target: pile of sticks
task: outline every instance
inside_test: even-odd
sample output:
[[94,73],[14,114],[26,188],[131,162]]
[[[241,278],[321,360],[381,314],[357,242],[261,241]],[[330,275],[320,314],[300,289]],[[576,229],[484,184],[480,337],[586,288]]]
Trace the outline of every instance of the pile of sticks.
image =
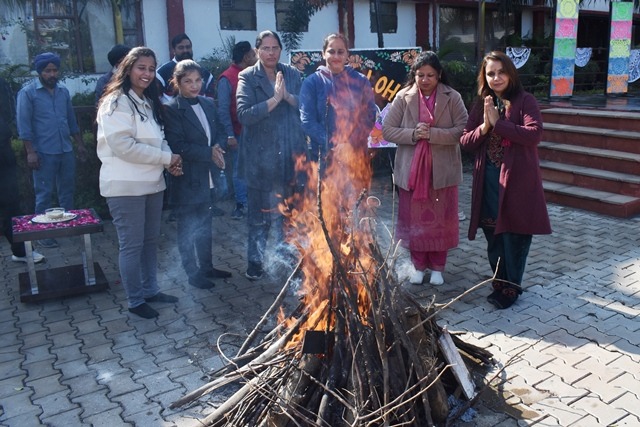
[[[444,424],[450,415],[447,397],[459,387],[437,342],[443,331],[434,320],[438,311],[433,304],[424,307],[402,288],[393,271],[394,247],[383,253],[376,239],[374,216],[357,214],[371,208],[375,199],[360,195],[349,220],[350,224],[332,232],[324,225],[320,184],[318,190],[318,218],[333,260],[330,274],[324,276],[325,283],[314,283],[321,279],[311,277],[311,272],[320,268],[314,259],[318,248],[311,251],[300,245],[301,259],[282,289],[279,296],[226,367],[215,374],[211,382],[188,394],[171,405],[174,410],[232,383],[240,388],[201,422],[210,426],[257,426],[261,427],[314,426],[320,427],[359,426],[428,426]],[[293,314],[254,345],[266,322],[278,308],[293,281],[300,279],[315,281],[309,289],[323,289],[302,296],[301,302]],[[454,338],[455,345],[479,364],[491,364],[491,353]],[[319,303],[309,304],[309,298],[323,296]],[[351,246],[348,250],[340,249],[346,240]]]

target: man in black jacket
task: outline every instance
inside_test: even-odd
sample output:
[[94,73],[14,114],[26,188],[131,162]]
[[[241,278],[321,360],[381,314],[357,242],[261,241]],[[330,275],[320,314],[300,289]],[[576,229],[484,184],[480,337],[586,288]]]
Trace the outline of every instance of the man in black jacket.
[[[20,199],[17,178],[17,166],[16,159],[11,146],[11,139],[13,135],[12,125],[15,118],[15,101],[9,85],[4,79],[0,78],[0,221],[2,225],[2,232],[11,244],[12,254],[12,260],[16,262],[27,262],[25,247],[23,243],[14,243],[12,237],[12,223],[11,218],[20,214]],[[33,261],[37,263],[44,261],[44,256],[33,250]]]

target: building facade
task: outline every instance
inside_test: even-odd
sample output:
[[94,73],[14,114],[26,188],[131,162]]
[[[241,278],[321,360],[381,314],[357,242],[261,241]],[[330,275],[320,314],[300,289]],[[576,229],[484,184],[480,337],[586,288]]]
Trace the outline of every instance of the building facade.
[[[0,64],[28,64],[37,53],[49,50],[60,54],[68,77],[65,83],[73,92],[86,90],[88,78],[106,72],[109,68],[106,54],[114,43],[149,46],[156,52],[160,64],[170,59],[170,37],[185,31],[193,41],[195,59],[225,55],[224,49],[230,40],[248,40],[253,43],[258,32],[265,29],[284,30],[288,10],[299,0],[63,0],[59,1],[27,0],[24,7],[14,8],[3,7],[0,13]],[[483,52],[516,44],[528,39],[549,37],[553,33],[554,7],[550,0],[531,0],[515,13],[500,13],[500,4],[492,1],[380,0],[334,0],[313,15],[306,28],[302,28],[299,49],[319,49],[326,33],[337,31],[347,34],[354,47],[363,49],[383,46],[389,48],[418,46],[424,49],[434,49],[455,59],[475,63]],[[594,0],[581,5],[577,44],[607,50],[609,0]],[[633,36],[632,47],[637,43]],[[634,25],[634,37],[638,26]]]

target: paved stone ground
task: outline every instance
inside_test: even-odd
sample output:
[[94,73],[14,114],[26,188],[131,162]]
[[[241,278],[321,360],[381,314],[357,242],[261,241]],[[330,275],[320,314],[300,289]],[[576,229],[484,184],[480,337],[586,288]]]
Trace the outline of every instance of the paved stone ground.
[[[117,241],[112,224],[106,223],[105,232],[93,236],[95,258],[99,261],[111,285],[108,291],[29,304],[20,303],[17,276],[26,266],[10,262],[10,249],[4,238],[0,246],[0,426],[194,426],[225,397],[219,394],[177,411],[167,409],[170,403],[205,383],[207,374],[222,365],[217,343],[230,354],[262,316],[280,290],[277,277],[284,274],[276,265],[274,278],[252,283],[244,278],[246,229],[244,221],[233,221],[227,216],[215,219],[215,266],[233,271],[234,276],[208,291],[190,287],[180,266],[175,240],[175,223],[164,223],[159,256],[160,288],[181,298],[178,304],[155,304],[161,315],[156,321],[129,316],[117,269]],[[499,364],[485,378],[498,375],[476,403],[477,417],[458,426],[640,426],[640,267],[640,218],[619,220],[550,204],[554,235],[534,237],[525,279],[526,292],[512,308],[498,312],[485,300],[490,288],[479,288],[440,312],[439,323],[462,335],[463,339],[492,351]],[[461,223],[461,245],[450,253],[444,287],[406,285],[421,301],[443,304],[490,276],[483,238],[471,242],[466,239],[468,220]],[[60,249],[43,251],[47,257],[45,268],[77,263],[81,238],[59,239]],[[373,193],[382,199],[381,223],[391,227],[392,193],[388,176],[375,179]],[[462,209],[469,214],[470,178],[466,173],[460,199]],[[230,213],[233,204],[226,201],[223,207]]]

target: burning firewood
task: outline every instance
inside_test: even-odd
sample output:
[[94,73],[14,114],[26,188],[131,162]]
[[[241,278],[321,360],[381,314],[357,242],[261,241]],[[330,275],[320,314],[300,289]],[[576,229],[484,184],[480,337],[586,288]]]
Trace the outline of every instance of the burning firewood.
[[[335,154],[326,171],[308,169],[307,174],[317,185],[316,191],[289,205],[299,207],[287,213],[295,231],[290,240],[300,250],[301,258],[277,299],[225,369],[218,372],[212,381],[173,403],[170,408],[178,408],[230,384],[242,386],[212,413],[200,421],[206,426],[313,427],[425,426],[443,424],[449,415],[447,396],[459,387],[450,370],[451,365],[437,344],[443,332],[434,319],[440,309],[432,305],[423,306],[402,288],[393,270],[393,244],[385,253],[377,239],[375,210],[379,200],[366,196],[371,171],[353,171],[344,165],[353,165],[353,161],[341,161],[341,154],[352,160],[355,156],[346,145]],[[257,345],[253,346],[267,318],[273,315],[295,280],[302,282],[299,306]],[[454,336],[452,342],[479,363],[491,363],[491,353],[462,341]],[[331,204],[322,203],[326,194],[330,195]]]

